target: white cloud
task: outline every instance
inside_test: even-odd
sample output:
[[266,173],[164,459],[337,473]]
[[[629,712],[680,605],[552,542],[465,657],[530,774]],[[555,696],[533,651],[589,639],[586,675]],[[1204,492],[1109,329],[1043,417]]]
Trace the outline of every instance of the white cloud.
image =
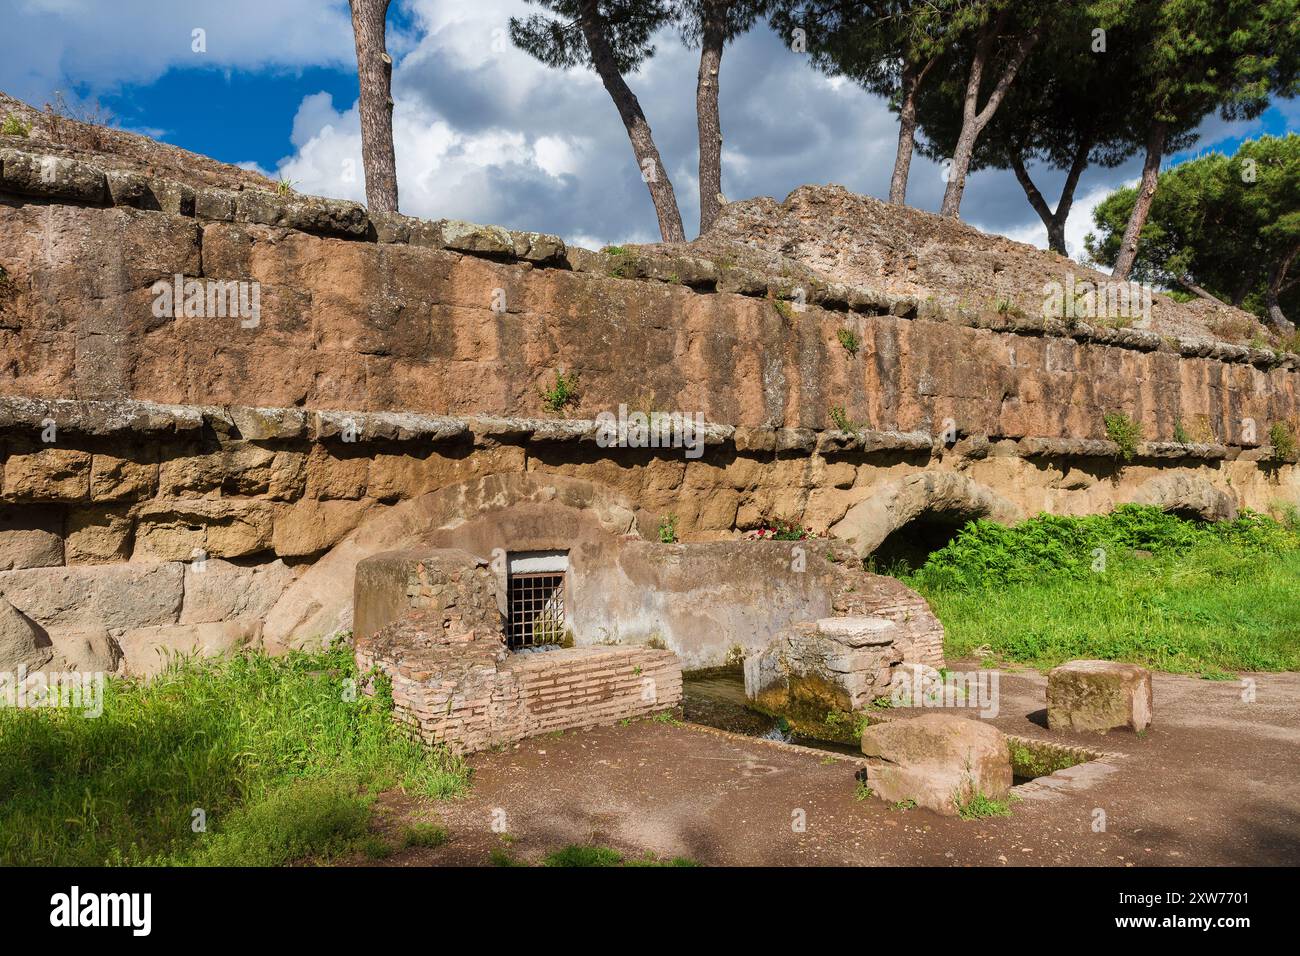
[[[39,105],[71,85],[90,87],[94,92],[105,92],[127,83],[151,83],[171,68],[218,67],[246,70],[276,67],[356,63],[347,0],[224,0],[199,4],[166,0],[13,0],[4,12],[4,29],[0,34],[0,63],[4,64],[6,92]],[[206,52],[194,52],[194,30],[203,29]]]

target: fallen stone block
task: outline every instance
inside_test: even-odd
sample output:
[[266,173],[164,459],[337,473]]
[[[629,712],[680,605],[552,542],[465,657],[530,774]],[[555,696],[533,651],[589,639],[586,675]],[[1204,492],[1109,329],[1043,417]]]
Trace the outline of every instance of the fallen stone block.
[[1114,728],[1127,727],[1135,731],[1143,731],[1151,722],[1153,710],[1153,690],[1150,670],[1136,665],[1111,661],[1081,660],[1069,662],[1053,669],[1048,675],[1047,704],[1049,729],[1059,731],[1106,731]]
[[961,807],[978,795],[997,800],[1006,799],[1014,779],[1006,736],[989,724],[949,714],[927,714],[919,717],[866,726],[863,732],[861,748],[868,761],[867,784],[875,795],[890,803],[909,800],[945,815],[957,815]]

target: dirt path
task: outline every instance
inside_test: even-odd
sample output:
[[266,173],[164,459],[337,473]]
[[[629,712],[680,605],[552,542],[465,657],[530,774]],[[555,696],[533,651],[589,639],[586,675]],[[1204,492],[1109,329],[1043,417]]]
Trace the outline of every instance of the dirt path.
[[[1256,675],[1255,703],[1242,701],[1242,684],[1156,675],[1156,721],[1144,735],[1064,736],[1043,728],[1045,677],[1028,672],[1001,676],[1001,711],[993,722],[1004,731],[1113,752],[1117,757],[1075,768],[1015,803],[1012,817],[967,822],[919,809],[895,810],[876,799],[855,798],[857,760],[697,727],[649,721],[530,740],[501,752],[475,755],[472,793],[467,798],[435,805],[388,793],[380,804],[385,829],[394,831],[412,819],[440,819],[451,837],[441,848],[402,850],[382,862],[388,865],[488,865],[494,849],[520,862],[536,862],[567,843],[601,843],[635,856],[686,857],[702,864],[777,865],[1171,865],[1300,864],[1300,674]],[[1098,809],[1105,812],[1105,831],[1095,830]]]

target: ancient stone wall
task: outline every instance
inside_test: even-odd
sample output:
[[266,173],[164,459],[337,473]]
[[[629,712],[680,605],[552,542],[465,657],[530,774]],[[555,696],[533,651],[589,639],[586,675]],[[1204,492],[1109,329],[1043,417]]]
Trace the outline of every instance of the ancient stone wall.
[[[867,288],[776,276],[665,249],[590,253],[551,237],[459,223],[370,216],[357,204],[187,186],[112,173],[88,163],[7,149],[0,152],[0,261],[6,274],[0,302],[5,394],[49,398],[133,398],[158,402],[526,416],[549,414],[540,393],[561,369],[579,376],[575,418],[627,406],[689,412],[726,425],[824,428],[833,406],[872,429],[943,433],[947,419],[958,434],[990,438],[1103,439],[1103,414],[1120,411],[1143,425],[1148,439],[1171,441],[1178,426],[1198,440],[1249,449],[1266,442],[1268,424],[1297,416],[1297,356],[1219,342],[1167,338],[1139,329],[1088,325],[1000,310],[993,300],[962,310]],[[155,284],[177,277],[258,284],[260,309],[256,322],[189,314],[189,307],[160,311]],[[852,352],[839,341],[843,329],[860,343]]]
[[[0,162],[0,595],[58,645],[119,644],[130,670],[148,670],[169,649],[296,646],[350,626],[351,573],[368,544],[418,545],[413,529],[453,528],[468,502],[453,495],[437,502],[437,521],[420,509],[439,492],[510,475],[589,483],[628,503],[597,508],[609,528],[653,541],[657,522],[672,515],[683,541],[724,540],[778,518],[836,537],[867,555],[900,528],[935,515],[1014,521],[1040,512],[1089,514],[1133,500],[1213,519],[1300,501],[1300,470],[1268,446],[1270,425],[1297,419],[1298,358],[1265,349],[1029,316],[974,295],[972,309],[753,267],[672,248],[586,252],[552,237],[463,223],[370,215],[357,204],[175,182],[7,147]],[[619,408],[699,414],[707,421],[698,458],[679,448],[602,447],[594,417]],[[257,316],[210,317],[203,294],[216,280],[256,285]],[[1105,435],[1106,413],[1129,415],[1145,433],[1127,461]],[[543,396],[561,373],[577,376],[576,394]]]

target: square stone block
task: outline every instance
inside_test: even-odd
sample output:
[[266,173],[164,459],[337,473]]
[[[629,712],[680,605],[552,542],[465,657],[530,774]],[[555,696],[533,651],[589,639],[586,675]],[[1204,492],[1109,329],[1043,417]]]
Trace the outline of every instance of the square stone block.
[[1053,669],[1048,676],[1047,699],[1049,729],[1067,731],[1106,731],[1114,728],[1127,727],[1135,731],[1142,731],[1151,723],[1153,709],[1152,673],[1147,669],[1133,664],[1092,660],[1070,661]]

